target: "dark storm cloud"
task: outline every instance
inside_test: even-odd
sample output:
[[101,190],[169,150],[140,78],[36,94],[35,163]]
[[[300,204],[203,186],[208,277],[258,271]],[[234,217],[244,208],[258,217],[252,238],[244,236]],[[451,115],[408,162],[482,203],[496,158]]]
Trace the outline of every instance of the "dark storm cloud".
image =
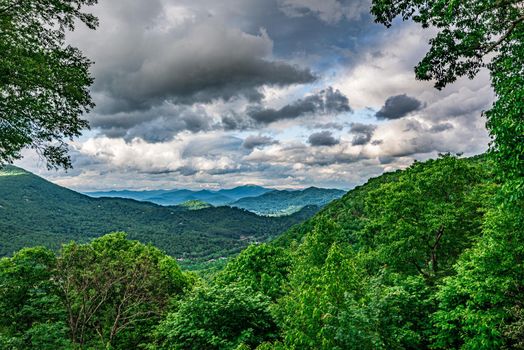
[[[274,41],[263,28],[268,27],[263,18],[250,18],[254,7],[261,6],[273,13],[279,12],[274,3],[251,1],[242,4],[218,5],[205,1],[180,1],[175,4],[158,0],[143,1],[135,0],[113,0],[109,2],[102,2],[92,10],[100,19],[100,28],[94,32],[81,29],[71,35],[73,43],[78,44],[84,53],[94,61],[93,72],[95,79],[93,90],[97,104],[97,112],[101,114],[111,114],[139,109],[144,110],[167,100],[179,103],[207,102],[216,99],[229,99],[242,96],[250,100],[259,100],[262,96],[258,89],[262,86],[282,86],[310,83],[316,78],[308,68],[281,58],[277,59],[273,54]],[[244,15],[242,27],[231,20],[239,15],[223,8],[236,8]],[[266,22],[271,16],[264,10]]]
[[351,123],[350,133],[355,135],[352,140],[352,145],[364,145],[370,142],[376,128],[376,125],[371,125],[359,123]]
[[278,141],[268,136],[258,135],[249,135],[244,141],[242,145],[244,148],[249,149],[253,149],[255,148],[278,143]]
[[312,146],[333,146],[339,144],[340,141],[334,137],[330,131],[321,131],[323,132],[314,133],[309,136],[308,141]]
[[422,102],[416,99],[405,94],[400,95],[392,96],[387,99],[384,106],[377,112],[375,116],[380,119],[398,119],[403,117],[414,111],[421,109],[423,106]]
[[217,128],[211,117],[206,114],[205,110],[196,108],[192,109],[184,106],[176,106],[169,104],[163,104],[154,107],[147,111],[138,111],[124,112],[113,115],[108,115],[92,114],[89,118],[91,126],[100,130],[100,132],[106,136],[113,138],[122,138],[129,140],[138,137],[150,142],[161,142],[170,140],[177,134],[182,131],[190,131],[194,133],[211,130]]
[[351,112],[352,109],[346,96],[339,91],[330,87],[314,95],[308,96],[303,99],[298,100],[279,109],[264,109],[259,107],[248,109],[248,115],[256,121],[263,124],[267,124],[281,120],[288,119],[295,119],[306,115],[317,114],[335,114],[347,112]]
[[[140,66],[127,72],[111,72],[97,79],[94,90],[106,94],[106,99],[99,102],[97,112],[105,114],[113,114],[118,112],[134,110],[145,110],[167,101],[179,104],[193,104],[199,102],[207,103],[219,99],[228,100],[241,96],[252,101],[258,101],[263,97],[257,89],[263,86],[283,86],[313,82],[316,78],[310,70],[287,62],[268,59],[273,44],[264,32],[257,35],[249,35],[237,30],[223,27],[223,23],[206,22],[188,30],[180,39],[165,43],[157,42],[162,46],[142,48],[143,61]],[[156,51],[159,53],[151,57],[150,51]]]

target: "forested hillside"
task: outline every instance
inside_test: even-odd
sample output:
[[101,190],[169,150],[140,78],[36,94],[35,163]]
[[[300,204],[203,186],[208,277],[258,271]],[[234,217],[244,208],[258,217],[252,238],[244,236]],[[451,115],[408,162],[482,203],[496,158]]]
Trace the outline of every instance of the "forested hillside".
[[298,211],[308,205],[316,205],[321,207],[338,198],[345,194],[345,191],[334,189],[324,189],[312,187],[306,189],[291,191],[285,190],[268,192],[256,197],[243,198],[231,204],[231,206],[245,209],[260,215],[278,216],[283,215],[288,215]]
[[186,206],[177,206],[165,207],[149,203],[117,198],[92,198],[55,185],[19,168],[7,167],[0,171],[0,255],[8,255],[23,247],[41,245],[55,249],[72,240],[83,242],[113,231],[126,231],[130,237],[145,243],[150,242],[171,255],[180,258],[208,258],[225,256],[238,251],[252,242],[266,240],[277,235],[292,225],[301,222],[315,213],[317,209],[313,206],[291,216],[276,218],[261,217],[241,209],[226,207],[203,207],[199,210],[191,210]]

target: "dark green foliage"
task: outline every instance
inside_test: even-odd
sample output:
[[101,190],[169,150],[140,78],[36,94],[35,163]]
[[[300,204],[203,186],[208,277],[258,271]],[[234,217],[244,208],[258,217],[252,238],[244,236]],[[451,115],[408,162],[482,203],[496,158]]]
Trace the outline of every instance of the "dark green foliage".
[[93,30],[97,25],[97,18],[81,11],[81,7],[95,4],[97,0],[73,0],[69,1],[47,0],[20,1],[16,0],[3,0],[0,4],[0,164],[10,163],[21,156],[20,151],[26,147],[32,148],[47,161],[48,167],[71,167],[66,141],[80,135],[82,129],[88,126],[87,122],[79,118],[94,106],[88,90],[93,80],[88,72],[90,62],[78,49],[65,44],[65,32],[74,29],[75,24],[82,23]]
[[266,244],[252,245],[242,251],[238,256],[227,264],[224,269],[217,274],[216,281],[220,284],[231,284],[235,283],[242,284],[251,288],[255,291],[263,294],[274,301],[284,293],[283,288],[287,281],[287,278],[291,268],[291,257],[289,253],[281,248]]
[[114,198],[92,198],[55,185],[15,167],[8,167],[0,172],[0,255],[8,255],[25,246],[43,245],[56,250],[63,243],[73,240],[84,242],[109,232],[118,231],[127,232],[130,238],[146,243],[150,242],[173,256],[190,259],[197,258],[207,260],[236,253],[253,241],[263,241],[274,237],[294,224],[299,223],[313,215],[317,209],[309,207],[291,216],[275,218],[261,217],[246,211],[228,207],[206,208],[199,210],[189,210],[179,207],[163,207],[150,203]]
[[67,348],[69,344],[67,336],[66,317],[66,311],[62,304],[58,287],[51,281],[56,272],[56,258],[53,252],[44,248],[27,248],[18,252],[11,258],[1,258],[0,263],[0,348],[5,349],[48,349]]
[[276,335],[276,327],[269,311],[269,299],[261,294],[248,287],[234,284],[226,286],[216,286],[198,288],[190,297],[180,302],[175,312],[168,315],[165,321],[161,323],[157,330],[157,345],[153,349],[234,349],[242,345],[255,347],[264,341],[274,339]]

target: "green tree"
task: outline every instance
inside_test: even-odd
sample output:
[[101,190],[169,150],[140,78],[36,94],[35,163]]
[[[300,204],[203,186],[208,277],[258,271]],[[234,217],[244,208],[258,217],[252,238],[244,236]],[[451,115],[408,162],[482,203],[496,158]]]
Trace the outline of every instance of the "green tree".
[[373,340],[374,334],[372,322],[361,307],[359,300],[363,297],[366,286],[366,279],[355,258],[355,254],[349,246],[334,243],[328,250],[321,266],[311,264],[306,260],[299,259],[292,275],[291,284],[292,291],[281,300],[276,314],[283,332],[284,344],[292,349],[373,349]]
[[494,209],[488,213],[484,228],[484,235],[477,245],[463,255],[455,267],[457,274],[446,279],[437,296],[440,306],[434,317],[438,332],[435,338],[435,347],[446,349],[512,349],[522,345],[522,309],[524,297],[524,227],[523,207],[506,205]]
[[10,258],[1,258],[0,263],[0,345],[1,349],[67,349],[70,345],[67,335],[67,327],[65,323],[65,309],[62,304],[57,287],[51,280],[56,271],[56,258],[53,252],[44,248],[37,247],[23,249]]
[[175,260],[150,245],[143,245],[137,241],[127,240],[124,233],[112,233],[99,238],[88,244],[69,243],[62,248],[57,263],[56,283],[60,289],[67,313],[67,322],[69,327],[71,340],[80,345],[111,346],[124,349],[133,348],[147,340],[151,329],[167,311],[171,299],[183,293],[187,285],[187,280],[180,270]]
[[437,159],[421,163],[417,162],[401,174],[396,181],[384,184],[377,189],[369,193],[366,202],[367,221],[364,231],[364,240],[368,246],[377,251],[382,264],[387,264],[398,271],[408,273],[421,274],[429,280],[448,274],[453,264],[464,249],[471,245],[472,239],[479,236],[482,216],[482,208],[485,204],[485,199],[490,197],[492,191],[484,193],[479,185],[484,175],[481,166],[471,164],[450,155],[444,155]]
[[439,30],[437,36],[430,41],[431,49],[416,68],[417,78],[427,80],[434,79],[437,88],[441,88],[462,76],[474,77],[482,67],[487,67],[496,96],[496,100],[491,109],[485,113],[488,128],[492,137],[491,153],[496,160],[500,177],[504,181],[498,207],[491,210],[484,224],[483,236],[474,247],[463,255],[455,267],[456,275],[448,277],[438,295],[440,309],[435,315],[438,331],[434,346],[444,348],[481,349],[512,348],[523,345],[519,340],[522,333],[522,260],[524,209],[524,8],[522,0],[467,0],[461,1],[373,0],[372,12],[378,21],[390,27],[394,18],[400,15],[404,19],[411,18],[425,27],[433,26]]
[[289,253],[280,247],[276,247],[266,244],[250,246],[240,253],[238,257],[229,262],[223,270],[217,274],[216,281],[221,284],[226,284],[239,283],[248,286],[254,290],[268,296],[273,301],[284,294],[284,284],[287,283],[288,277],[291,267],[291,258]]
[[97,25],[97,20],[93,15],[82,12],[81,7],[95,4],[98,0],[1,0],[0,5],[0,165],[11,162],[21,157],[21,150],[27,147],[34,149],[41,157],[45,158],[49,167],[71,167],[66,141],[80,135],[81,130],[88,127],[88,123],[81,119],[82,114],[90,110],[94,106],[88,89],[93,81],[88,71],[91,62],[76,48],[65,43],[65,32],[74,29],[76,23],[81,22],[93,30]]
[[197,288],[195,292],[189,297],[180,301],[175,312],[169,314],[156,330],[156,344],[152,349],[210,349],[230,349],[255,347],[262,342],[275,339],[277,329],[269,310],[270,301],[267,297],[246,286],[233,284],[224,286],[215,285],[208,287]]

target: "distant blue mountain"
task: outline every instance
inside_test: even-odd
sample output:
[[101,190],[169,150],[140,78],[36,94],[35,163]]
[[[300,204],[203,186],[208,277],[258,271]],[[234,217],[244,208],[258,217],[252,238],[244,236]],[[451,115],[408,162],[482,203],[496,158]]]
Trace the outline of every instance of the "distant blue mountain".
[[140,191],[123,190],[121,191],[108,191],[86,192],[85,194],[92,197],[112,197],[133,199],[141,201],[147,201],[166,206],[173,205],[178,205],[188,201],[200,201],[208,203],[214,206],[228,205],[240,199],[258,196],[273,190],[264,187],[252,185],[246,185],[228,189],[223,189],[215,191],[209,190],[202,190],[196,191],[185,189],[162,190]]
[[223,195],[224,195],[236,201],[242,198],[256,197],[268,192],[272,192],[272,189],[265,188],[260,186],[252,185],[245,185],[229,189],[222,189],[216,192]]
[[134,199],[140,201],[147,201],[149,198],[157,196],[167,192],[172,191],[173,190],[146,190],[142,191],[122,190],[114,190],[110,191],[105,191],[87,192],[83,193],[89,196],[97,198],[103,197],[118,198]]
[[246,185],[229,189],[213,190],[200,190],[196,191],[185,189],[142,191],[135,191],[125,190],[121,191],[91,192],[84,193],[92,197],[111,197],[128,198],[142,201],[146,201],[165,206],[171,206],[193,201],[204,202],[214,206],[222,206],[227,205],[244,209],[260,215],[278,216],[291,214],[308,205],[313,205],[321,207],[343,195],[345,191],[333,189],[325,189],[313,187],[302,190],[275,190],[253,185]]

